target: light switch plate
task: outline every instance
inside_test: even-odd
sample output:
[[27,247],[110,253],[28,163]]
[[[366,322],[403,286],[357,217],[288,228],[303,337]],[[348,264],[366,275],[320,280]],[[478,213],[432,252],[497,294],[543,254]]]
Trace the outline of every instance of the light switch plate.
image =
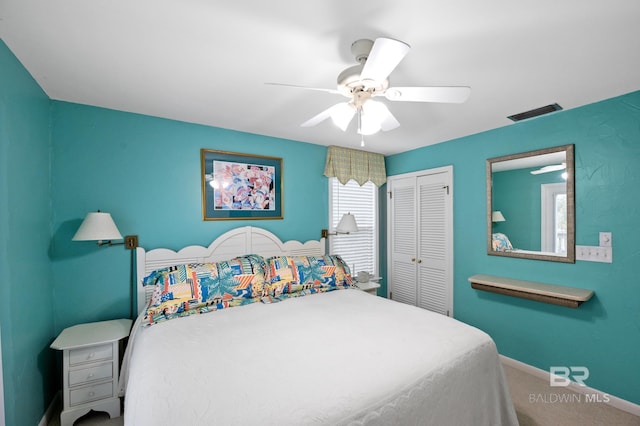
[[588,246],[576,246],[576,260],[588,261],[595,262],[612,263],[612,247]]
[[599,245],[602,247],[611,247],[612,245],[612,233],[610,232],[600,232],[599,235]]

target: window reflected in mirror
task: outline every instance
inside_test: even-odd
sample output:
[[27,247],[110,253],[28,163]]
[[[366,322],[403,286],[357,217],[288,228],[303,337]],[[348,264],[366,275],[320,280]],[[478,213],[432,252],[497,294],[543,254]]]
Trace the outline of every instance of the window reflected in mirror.
[[[549,252],[560,255],[566,255],[567,249],[567,225],[566,202],[567,198],[566,191],[566,181],[558,183],[541,184],[541,251],[545,252]],[[566,173],[564,171],[561,175]]]

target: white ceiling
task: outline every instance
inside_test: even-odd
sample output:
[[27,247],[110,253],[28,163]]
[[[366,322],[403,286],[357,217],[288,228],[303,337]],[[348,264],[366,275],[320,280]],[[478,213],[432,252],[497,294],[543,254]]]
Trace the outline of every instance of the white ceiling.
[[0,36],[51,98],[312,143],[361,148],[354,121],[344,134],[328,120],[313,128],[300,127],[301,123],[344,98],[328,93],[265,85],[270,82],[334,89],[339,72],[356,63],[349,50],[352,42],[361,38],[391,37],[412,45],[409,53],[390,76],[392,86],[469,85],[473,90],[466,104],[386,103],[402,126],[394,130],[366,137],[364,149],[385,154],[392,154],[512,124],[507,116],[556,102],[566,110],[640,89],[640,3],[636,0],[542,0],[525,2],[510,0],[271,0],[89,0],[1,0],[0,5]]
[[520,169],[524,169],[536,167],[540,167],[564,163],[566,160],[566,155],[565,151],[535,155],[527,157],[501,161],[499,161],[492,163],[492,172],[500,172]]

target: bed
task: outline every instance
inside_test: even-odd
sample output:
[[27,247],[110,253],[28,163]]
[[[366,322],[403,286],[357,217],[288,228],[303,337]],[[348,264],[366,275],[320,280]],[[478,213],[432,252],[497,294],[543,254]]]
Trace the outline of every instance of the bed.
[[[324,241],[283,242],[266,230],[254,227],[242,227],[225,233],[207,247],[191,246],[176,252],[168,249],[137,250],[138,305],[141,313],[134,325],[124,357],[120,385],[125,403],[125,425],[306,425],[518,425],[494,342],[484,332],[448,317],[372,295],[349,285],[348,267],[340,264],[340,256],[325,256]],[[278,294],[262,288],[256,303],[232,304],[200,314],[186,314],[168,318],[148,314],[148,305],[154,304],[154,291],[141,284],[157,271],[176,265],[222,262],[244,255],[258,256],[267,260],[275,258],[320,261],[340,284],[333,288],[294,286]],[[276,282],[286,274],[273,270],[264,276],[271,282]],[[343,267],[344,277],[335,271]]]

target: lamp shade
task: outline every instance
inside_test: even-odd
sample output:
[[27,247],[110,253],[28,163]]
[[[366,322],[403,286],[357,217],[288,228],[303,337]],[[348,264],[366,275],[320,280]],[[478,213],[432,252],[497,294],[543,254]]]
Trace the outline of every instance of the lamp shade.
[[91,212],[86,215],[84,220],[77,231],[72,240],[77,241],[91,241],[114,240],[121,239],[123,238],[109,213],[99,212]]
[[492,222],[502,222],[507,221],[501,212],[502,211],[493,211],[492,214]]
[[349,213],[343,215],[341,219],[336,228],[336,232],[341,233],[349,233],[358,231],[357,222],[356,224],[355,216]]

